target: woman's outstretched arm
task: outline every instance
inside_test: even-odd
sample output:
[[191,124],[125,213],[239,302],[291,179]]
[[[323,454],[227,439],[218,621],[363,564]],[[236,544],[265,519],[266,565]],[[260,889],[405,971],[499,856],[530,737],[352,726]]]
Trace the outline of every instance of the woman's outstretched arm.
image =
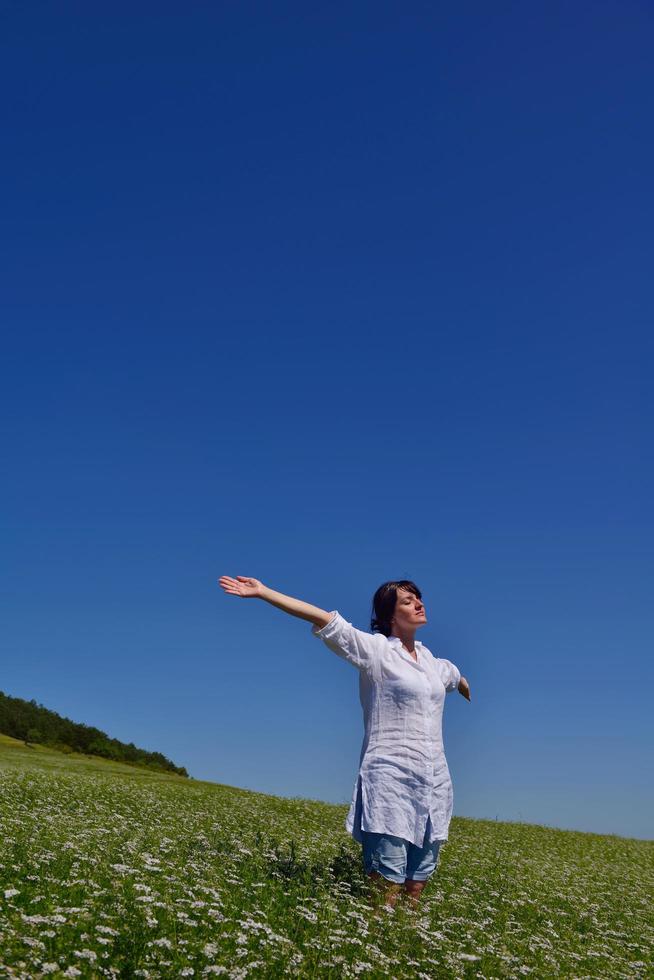
[[260,598],[289,614],[308,621],[321,628],[331,621],[332,614],[320,608],[303,601],[272,590],[255,578],[240,576],[234,578],[227,576],[220,576],[218,583],[226,593],[246,598]]
[[471,701],[470,690],[468,682],[465,677],[461,676],[460,681],[458,685],[458,691],[469,701]]

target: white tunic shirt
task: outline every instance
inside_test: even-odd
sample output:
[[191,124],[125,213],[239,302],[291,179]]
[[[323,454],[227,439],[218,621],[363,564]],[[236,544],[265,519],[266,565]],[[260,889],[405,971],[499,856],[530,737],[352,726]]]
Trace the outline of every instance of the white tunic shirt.
[[334,652],[359,669],[359,690],[365,729],[358,774],[345,827],[355,840],[362,842],[361,830],[400,837],[422,847],[429,820],[429,840],[447,840],[453,805],[453,789],[442,741],[442,715],[446,692],[457,690],[461,675],[457,667],[448,660],[434,657],[422,643],[415,641],[417,663],[405,649],[398,637],[387,637],[380,633],[369,633],[356,629],[334,610],[330,622],[322,628],[312,626],[312,632]]

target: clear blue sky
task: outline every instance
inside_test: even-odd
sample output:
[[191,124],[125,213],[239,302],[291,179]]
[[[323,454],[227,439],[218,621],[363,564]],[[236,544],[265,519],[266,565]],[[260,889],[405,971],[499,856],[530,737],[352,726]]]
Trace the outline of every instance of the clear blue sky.
[[412,578],[422,590],[430,622],[417,636],[434,652],[455,662],[470,681],[473,703],[451,694],[445,710],[445,744],[454,784],[456,815],[526,821],[606,833],[654,838],[651,705],[653,620],[652,293],[654,18],[647,3],[274,4],[4,5],[0,71],[3,93],[2,356],[2,689],[168,756],[200,778],[282,795],[349,801],[363,733],[356,672],[311,636],[311,626],[263,603],[226,596],[215,583],[220,574],[251,575],[369,629],[371,595],[382,581]]

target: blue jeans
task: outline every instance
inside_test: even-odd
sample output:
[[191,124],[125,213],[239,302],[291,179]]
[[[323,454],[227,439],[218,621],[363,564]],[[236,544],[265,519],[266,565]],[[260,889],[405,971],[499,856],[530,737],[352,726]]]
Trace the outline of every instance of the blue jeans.
[[406,880],[425,881],[432,875],[438,864],[441,841],[437,840],[429,843],[430,820],[428,820],[422,848],[402,838],[380,833],[375,833],[362,831],[363,860],[365,872],[375,871],[394,883],[402,883]]

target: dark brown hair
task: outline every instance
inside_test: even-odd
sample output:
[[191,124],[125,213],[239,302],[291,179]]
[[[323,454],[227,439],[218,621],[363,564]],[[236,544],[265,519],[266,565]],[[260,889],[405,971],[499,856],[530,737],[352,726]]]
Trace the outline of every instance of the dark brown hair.
[[379,632],[388,637],[391,633],[391,621],[394,614],[397,598],[397,589],[403,589],[414,594],[420,599],[422,598],[421,592],[411,580],[397,580],[383,583],[375,592],[372,603],[373,607],[373,615],[371,619],[371,631]]

